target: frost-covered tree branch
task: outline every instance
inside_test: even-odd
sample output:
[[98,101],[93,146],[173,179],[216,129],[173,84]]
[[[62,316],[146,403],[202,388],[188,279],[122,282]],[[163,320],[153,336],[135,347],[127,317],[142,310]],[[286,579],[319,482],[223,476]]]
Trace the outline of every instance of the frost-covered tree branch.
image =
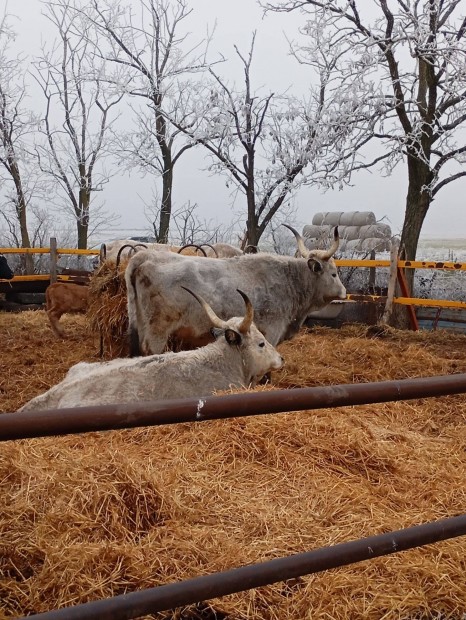
[[[114,0],[91,0],[86,16],[97,30],[96,54],[105,61],[105,81],[132,99],[131,108],[135,125],[135,129],[114,131],[115,152],[119,153],[119,163],[125,170],[137,168],[145,174],[150,173],[160,178],[162,186],[158,241],[167,242],[172,211],[174,167],[184,152],[193,147],[192,143],[180,138],[180,132],[171,123],[165,112],[167,108],[176,110],[178,80],[205,71],[209,65],[207,55],[210,38],[209,32],[200,43],[190,45],[188,34],[182,32],[191,10],[185,0],[140,0],[130,6],[123,6]],[[191,89],[188,81],[184,95],[189,96]]]
[[[0,20],[0,178],[3,182],[4,191],[0,197],[2,204],[0,208],[4,223],[8,223],[8,228],[16,231],[16,225],[19,229],[14,236],[16,244],[22,247],[31,247],[31,239],[28,227],[28,210],[37,176],[33,172],[33,168],[30,164],[31,136],[37,124],[37,120],[31,112],[25,108],[24,102],[26,94],[24,83],[25,72],[22,59],[11,55],[10,47],[15,37],[15,33],[10,26],[8,17],[5,13]],[[25,254],[23,267],[27,274],[33,272],[33,257]]]
[[252,64],[255,41],[254,34],[248,54],[244,55],[236,48],[237,53],[242,65],[244,80],[241,88],[231,85],[214,70],[210,70],[211,80],[196,97],[197,107],[186,113],[180,121],[169,114],[172,123],[189,137],[193,144],[203,144],[210,158],[209,171],[226,176],[226,185],[244,196],[246,204],[246,233],[242,244],[257,245],[265,230],[282,206],[303,183],[328,183],[329,174],[339,174],[335,162],[335,145],[342,130],[335,118],[331,120],[333,112],[332,104],[327,100],[328,75],[322,73],[319,87],[305,100],[272,93],[263,94],[252,88]]
[[316,54],[315,42],[341,48],[334,74],[344,93],[348,93],[348,84],[353,83],[353,99],[360,102],[354,113],[348,110],[347,132],[341,135],[339,169],[349,175],[356,170],[382,165],[385,173],[389,175],[395,166],[402,165],[407,169],[408,182],[404,223],[401,242],[408,258],[414,259],[423,222],[433,200],[445,186],[463,177],[466,111],[466,21],[459,0],[421,0],[414,2],[380,0],[369,7],[356,0],[279,0],[261,3],[266,10],[279,12],[302,11],[305,22],[299,42],[294,44],[295,54],[306,62],[325,70],[325,62]]
[[36,149],[41,170],[49,176],[65,198],[65,209],[70,212],[76,223],[78,248],[87,248],[88,236],[99,220],[94,208],[91,213],[91,203],[94,193],[102,190],[110,175],[103,165],[108,153],[108,131],[117,118],[116,107],[123,96],[109,88],[99,78],[101,67],[95,61],[89,41],[91,37],[88,24],[84,20],[77,24],[74,5],[67,0],[58,0],[48,5],[47,16],[57,30],[58,38],[51,48],[43,50],[42,57],[36,61],[34,76],[42,91],[46,103],[41,128],[44,140]]

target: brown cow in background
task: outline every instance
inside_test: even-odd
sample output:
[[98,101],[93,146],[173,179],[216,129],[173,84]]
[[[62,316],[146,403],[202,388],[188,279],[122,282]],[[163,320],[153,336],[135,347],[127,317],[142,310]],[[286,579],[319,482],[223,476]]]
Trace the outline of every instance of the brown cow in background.
[[46,290],[46,310],[51,326],[52,330],[57,337],[61,338],[65,338],[65,333],[63,329],[59,324],[59,320],[64,313],[82,313],[86,312],[88,302],[89,288],[88,286],[71,283],[66,283],[58,282],[50,285]]

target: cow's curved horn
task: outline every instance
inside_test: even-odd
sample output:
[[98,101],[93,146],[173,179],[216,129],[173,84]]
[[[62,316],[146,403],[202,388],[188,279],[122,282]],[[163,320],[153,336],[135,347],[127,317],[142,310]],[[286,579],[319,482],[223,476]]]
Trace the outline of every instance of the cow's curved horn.
[[242,296],[246,306],[246,314],[243,319],[243,320],[238,329],[238,330],[242,335],[248,332],[250,328],[253,321],[254,315],[254,310],[251,301],[245,293],[239,289],[237,289],[238,293]]
[[289,225],[285,224],[281,224],[284,226],[288,228],[294,235],[297,241],[298,249],[300,253],[303,258],[307,258],[309,256],[310,252],[306,247],[303,239],[301,235],[294,228]]
[[116,263],[116,267],[118,267],[120,263],[122,251],[126,248],[131,248],[130,252],[136,253],[138,247],[142,247],[146,249],[147,249],[147,245],[141,244],[143,243],[139,243],[137,244],[126,244],[122,246],[119,250],[117,254]]
[[218,253],[215,247],[210,244],[206,243],[202,243],[200,247],[207,247],[212,249],[214,253],[216,258],[218,258]]
[[199,303],[202,307],[206,313],[213,326],[213,327],[224,328],[226,323],[218,317],[207,302],[200,296],[199,296],[191,290],[184,286],[180,286],[185,290],[191,294]]
[[190,247],[194,247],[199,250],[203,253],[204,257],[208,257],[207,256],[206,252],[202,249],[202,247],[196,244],[194,244],[190,243],[183,246],[177,251],[178,254],[182,253],[182,251],[186,248]]
[[334,230],[334,240],[330,249],[323,254],[322,257],[323,260],[328,260],[335,254],[338,249],[339,245],[339,237],[338,226],[336,226]]
[[107,253],[107,248],[105,243],[103,243],[100,248],[100,249],[99,257],[101,265],[106,259]]
[[117,254],[116,261],[116,266],[118,267],[120,263],[122,253],[124,249],[129,248],[130,248],[130,254],[131,251],[134,252],[134,246],[131,244],[124,244],[119,250]]

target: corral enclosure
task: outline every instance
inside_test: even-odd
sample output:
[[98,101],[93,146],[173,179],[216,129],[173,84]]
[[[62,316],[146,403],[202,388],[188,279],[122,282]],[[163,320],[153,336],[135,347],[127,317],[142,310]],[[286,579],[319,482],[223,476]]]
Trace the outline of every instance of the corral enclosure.
[[[0,464],[2,494],[0,560],[0,618],[10,618],[124,593],[364,537],[466,512],[466,396],[448,397],[151,428],[7,442],[2,445]],[[461,618],[466,611],[465,537],[226,597],[201,606],[153,616],[159,618],[300,619]],[[344,326],[340,331],[321,328],[306,332],[279,347],[285,359],[284,369],[273,374],[273,389],[351,383],[466,372],[466,336],[442,333],[386,331],[383,338],[368,338],[365,326]],[[89,333],[85,317],[66,317],[62,319],[70,338],[65,342],[54,340],[43,311],[0,315],[2,346],[0,382],[0,411],[11,411],[60,380],[71,365],[81,360],[97,361],[98,339]]]

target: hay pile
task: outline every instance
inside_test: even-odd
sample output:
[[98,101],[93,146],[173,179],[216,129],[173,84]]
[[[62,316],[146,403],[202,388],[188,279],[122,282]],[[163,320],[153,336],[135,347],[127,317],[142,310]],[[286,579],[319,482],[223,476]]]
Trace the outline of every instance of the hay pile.
[[[389,531],[466,512],[466,396],[449,397],[190,424],[3,443],[0,459],[1,492],[4,499],[1,515],[0,618],[29,614],[140,589]],[[466,581],[464,577],[465,537],[394,555],[210,601],[205,610],[186,609],[154,618],[208,618],[208,608],[229,619],[337,619],[460,618],[466,611]],[[287,365],[273,376],[274,388],[392,379],[466,371],[466,337],[389,331],[384,338],[366,338],[364,327],[346,327],[340,330],[317,329],[279,347]],[[53,349],[55,361],[47,366],[32,333],[47,319],[42,311],[0,318],[11,374],[1,385],[0,410],[12,410],[59,379],[77,358],[93,360],[94,344],[89,336],[66,344],[61,356]],[[45,348],[54,343],[51,335],[43,335]],[[69,317],[79,332],[79,317]]]
[[[91,278],[89,289],[89,300],[87,314],[91,329],[100,336],[103,353],[106,358],[111,359],[128,355],[129,351],[127,336],[128,325],[127,304],[127,294],[124,276],[126,268],[131,257],[125,255],[117,266],[114,260],[105,260]],[[191,247],[187,246],[183,248],[183,255],[200,255],[198,246]],[[170,251],[177,253],[181,248],[177,246],[173,246]]]
[[118,267],[111,261],[105,261],[91,278],[89,289],[89,299],[87,315],[92,330],[101,337],[103,353],[109,358],[126,356],[128,352],[128,345],[126,336],[128,327],[127,302],[127,293],[124,275],[129,259],[127,258],[121,261]]

